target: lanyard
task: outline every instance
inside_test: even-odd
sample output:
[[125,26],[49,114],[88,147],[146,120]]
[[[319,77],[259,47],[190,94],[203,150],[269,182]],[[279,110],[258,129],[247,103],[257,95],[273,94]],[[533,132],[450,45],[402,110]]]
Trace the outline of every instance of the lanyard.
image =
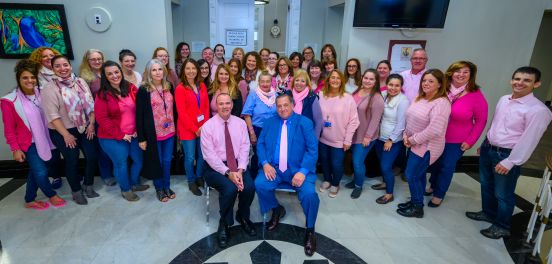
[[167,107],[164,96],[164,92],[161,88],[161,91],[158,90],[156,86],[155,89],[161,98],[162,99],[165,113],[165,115],[168,119]]
[[200,108],[200,88],[199,84],[196,84],[196,87],[195,87],[197,91],[197,94],[194,89],[192,89],[196,98],[196,99],[198,106],[199,110]]

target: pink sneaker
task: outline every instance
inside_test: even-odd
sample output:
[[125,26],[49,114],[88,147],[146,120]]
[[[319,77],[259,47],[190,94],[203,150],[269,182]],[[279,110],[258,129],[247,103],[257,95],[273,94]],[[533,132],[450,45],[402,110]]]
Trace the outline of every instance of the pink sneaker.
[[49,199],[49,202],[56,208],[60,208],[65,206],[66,205],[66,201],[58,196],[56,195]]

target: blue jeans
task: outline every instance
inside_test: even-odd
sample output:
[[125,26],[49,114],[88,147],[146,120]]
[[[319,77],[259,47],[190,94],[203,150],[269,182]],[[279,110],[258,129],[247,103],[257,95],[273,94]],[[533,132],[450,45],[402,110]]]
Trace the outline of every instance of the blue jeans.
[[492,219],[494,225],[510,230],[511,224],[511,219],[514,209],[516,199],[515,196],[515,189],[520,173],[520,166],[514,166],[506,175],[502,175],[495,172],[495,166],[501,161],[509,156],[511,151],[506,149],[499,149],[492,147],[486,139],[481,147],[479,162],[480,162],[480,177],[481,187],[482,209],[485,214]]
[[354,174],[354,178],[355,186],[362,188],[366,177],[366,171],[365,160],[368,154],[374,145],[376,140],[374,140],[369,143],[369,145],[365,147],[361,144],[352,144],[352,159]]
[[41,159],[37,151],[36,146],[33,142],[25,154],[27,162],[30,168],[28,175],[26,187],[25,201],[28,203],[34,201],[36,197],[37,191],[39,187],[44,194],[44,195],[50,198],[56,195],[56,193],[52,188],[50,183],[48,179],[48,170],[54,162],[55,155],[53,155],[49,161],[45,161]]
[[435,163],[431,165],[431,176],[429,181],[431,184],[431,188],[433,191],[433,196],[437,198],[443,199],[450,186],[455,169],[458,161],[462,156],[464,152],[461,149],[461,143],[446,143],[444,149],[443,153]]
[[[143,157],[143,153],[138,144],[137,139],[133,138],[130,143],[124,140],[106,139],[99,139],[99,143],[102,148],[109,157],[114,167],[115,176],[122,192],[126,192],[130,191],[131,187],[139,184],[139,175],[142,167]],[[128,159],[129,155],[132,160],[132,164],[130,168],[130,179],[129,181],[128,168]]]
[[154,185],[156,190],[168,190],[170,187],[170,173],[174,141],[174,136],[164,140],[157,141],[157,145],[159,156],[160,163],[162,170],[162,177],[153,180]]
[[424,197],[424,193],[426,185],[426,172],[429,165],[430,154],[427,150],[423,157],[421,157],[409,150],[406,170],[405,172],[408,182],[409,188],[411,195],[411,202],[415,205],[423,206]]
[[319,151],[320,163],[323,171],[324,181],[330,182],[332,186],[338,187],[344,172],[344,162],[345,152],[343,148],[336,148],[320,143],[319,146]]
[[[188,182],[189,183],[193,183],[199,178],[203,177],[203,169],[204,161],[201,150],[200,137],[190,140],[182,140],[181,143],[184,153],[184,166]],[[196,161],[196,169],[194,173],[194,161]],[[197,160],[195,159],[197,154]]]
[[[104,180],[115,177],[114,176],[114,167],[111,159],[108,155],[103,149],[100,143],[96,142],[99,144],[98,151],[99,149],[98,158],[98,166],[99,164],[100,177]],[[98,131],[99,124],[97,122],[95,123],[96,131]]]
[[68,148],[65,143],[63,136],[54,129],[49,129],[50,137],[52,141],[63,156],[65,163],[65,173],[68,181],[71,188],[72,192],[77,192],[81,190],[81,179],[77,173],[77,169],[80,150],[84,153],[85,161],[86,161],[85,172],[83,184],[89,186],[93,185],[94,179],[94,175],[96,171],[98,162],[98,144],[95,142],[97,138],[90,140],[86,137],[86,133],[79,133],[77,128],[71,128],[67,131],[77,139],[77,147],[73,148]]
[[383,178],[386,185],[386,194],[393,194],[394,188],[395,176],[392,171],[393,165],[398,156],[400,155],[403,150],[403,142],[399,141],[392,144],[391,148],[388,152],[383,150],[385,141],[377,140],[375,144],[376,152],[380,161],[380,166]]

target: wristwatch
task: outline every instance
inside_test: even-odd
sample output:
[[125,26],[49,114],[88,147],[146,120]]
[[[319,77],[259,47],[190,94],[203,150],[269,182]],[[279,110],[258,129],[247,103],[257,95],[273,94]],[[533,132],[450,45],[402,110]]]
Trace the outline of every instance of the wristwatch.
[[229,177],[230,175],[230,170],[229,169],[225,172],[225,176]]

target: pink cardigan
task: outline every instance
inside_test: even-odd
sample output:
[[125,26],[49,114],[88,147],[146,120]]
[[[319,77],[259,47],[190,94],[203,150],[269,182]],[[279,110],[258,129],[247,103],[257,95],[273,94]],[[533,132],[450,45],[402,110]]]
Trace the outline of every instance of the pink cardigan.
[[446,143],[461,143],[465,142],[471,146],[474,145],[481,135],[486,125],[488,114],[488,105],[483,93],[479,90],[468,93],[458,99],[452,104],[450,117],[446,133]]
[[18,99],[14,89],[14,91],[0,99],[0,104],[4,126],[4,134],[6,139],[6,143],[10,146],[11,151],[21,150],[27,152],[32,143],[32,134],[27,120],[26,120],[23,107]]
[[430,153],[430,158],[429,165],[433,164],[441,155],[444,149],[445,141],[445,134],[451,109],[450,101],[445,97],[441,97],[429,102],[423,98],[418,101],[414,99],[411,104],[406,113],[406,127],[403,138],[407,138],[411,145],[411,151],[422,158],[428,150]]

